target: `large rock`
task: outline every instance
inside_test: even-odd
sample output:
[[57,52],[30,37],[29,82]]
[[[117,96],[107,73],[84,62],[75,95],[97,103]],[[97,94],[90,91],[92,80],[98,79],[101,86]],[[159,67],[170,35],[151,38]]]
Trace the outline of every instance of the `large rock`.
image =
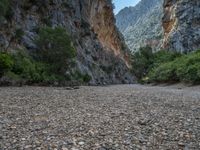
[[200,48],[200,1],[198,0],[178,0],[180,1],[172,0],[165,0],[164,3],[164,15],[163,19],[164,37],[164,42],[163,47],[166,49],[177,51],[184,53],[185,53],[196,50]]

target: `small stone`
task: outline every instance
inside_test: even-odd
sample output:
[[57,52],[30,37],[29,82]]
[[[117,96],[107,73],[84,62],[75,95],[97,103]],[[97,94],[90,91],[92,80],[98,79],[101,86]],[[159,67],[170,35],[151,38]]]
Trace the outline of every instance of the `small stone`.
[[25,148],[26,149],[32,148],[32,145],[26,145]]
[[18,128],[14,125],[13,125],[9,128],[14,129]]
[[143,125],[146,126],[147,125],[147,121],[143,120],[139,120],[138,123],[139,125]]
[[82,145],[86,144],[82,141],[81,141],[77,144]]
[[182,142],[178,142],[178,145],[182,147],[184,147],[186,145]]
[[68,148],[64,147],[63,146],[62,150],[68,150]]

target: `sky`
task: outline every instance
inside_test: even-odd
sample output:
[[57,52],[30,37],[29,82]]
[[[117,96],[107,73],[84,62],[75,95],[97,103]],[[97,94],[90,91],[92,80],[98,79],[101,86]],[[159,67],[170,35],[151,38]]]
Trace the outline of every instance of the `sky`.
[[114,13],[116,14],[122,9],[125,7],[131,6],[135,6],[140,0],[113,0],[114,5],[115,3],[115,8]]

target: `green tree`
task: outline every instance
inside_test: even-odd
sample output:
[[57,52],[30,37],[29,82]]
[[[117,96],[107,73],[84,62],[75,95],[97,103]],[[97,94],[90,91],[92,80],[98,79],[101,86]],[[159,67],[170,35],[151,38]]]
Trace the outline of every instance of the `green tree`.
[[0,52],[0,76],[1,78],[4,74],[5,73],[11,69],[13,65],[13,61],[12,57],[8,54],[3,52]]
[[44,27],[39,30],[39,36],[36,40],[36,43],[38,47],[38,49],[37,53],[38,53],[39,61],[43,62],[49,65],[50,71],[59,74],[64,74],[64,73],[68,68],[76,56],[76,52],[69,35],[67,33],[65,29],[61,27],[52,28],[50,27]]
[[0,20],[2,20],[5,16],[7,13],[9,9],[9,2],[10,4],[9,0],[0,0]]
[[134,74],[139,80],[146,76],[147,72],[148,74],[149,69],[153,62],[153,55],[152,48],[150,47],[142,47],[138,50],[140,51],[135,52],[132,56],[132,67],[133,67],[132,71]]

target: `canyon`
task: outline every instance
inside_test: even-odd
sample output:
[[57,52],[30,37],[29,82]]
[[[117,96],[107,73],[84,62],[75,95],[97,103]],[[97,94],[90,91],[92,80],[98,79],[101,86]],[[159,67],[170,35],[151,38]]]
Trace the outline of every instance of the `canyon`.
[[[20,149],[27,150],[31,149],[42,150],[133,150],[157,150],[161,149],[184,150],[195,150],[200,149],[200,86],[190,86],[182,84],[169,85],[170,81],[176,78],[176,82],[184,81],[188,78],[196,84],[200,83],[200,50],[186,55],[171,52],[186,53],[200,49],[200,0],[142,0],[137,6],[124,9],[114,18],[112,0],[0,0],[0,75],[4,75],[1,69],[8,65],[19,49],[28,51],[28,57],[23,58],[27,62],[19,67],[26,67],[27,71],[33,69],[26,66],[28,63],[34,66],[29,59],[35,51],[40,50],[35,41],[40,35],[40,29],[45,26],[51,33],[55,28],[63,32],[55,35],[59,38],[58,46],[68,43],[68,49],[76,50],[75,65],[66,71],[77,70],[84,74],[88,74],[91,78],[88,84],[68,85],[63,86],[52,84],[47,86],[35,84],[3,87],[0,82],[0,150],[7,150]],[[144,65],[149,65],[156,70],[155,79],[161,78],[168,83],[155,86],[148,84],[142,85],[136,84],[136,73],[133,73],[133,67],[141,69],[146,81],[149,77],[146,71],[144,75],[143,67],[149,71],[149,67]],[[154,51],[164,49],[169,51],[159,51],[156,56],[161,56],[153,63],[155,55],[146,48],[143,55],[135,55],[131,54],[138,50],[142,46],[151,46]],[[43,47],[48,50],[53,44],[47,40],[47,45]],[[133,58],[137,58],[138,67],[133,65]]]

